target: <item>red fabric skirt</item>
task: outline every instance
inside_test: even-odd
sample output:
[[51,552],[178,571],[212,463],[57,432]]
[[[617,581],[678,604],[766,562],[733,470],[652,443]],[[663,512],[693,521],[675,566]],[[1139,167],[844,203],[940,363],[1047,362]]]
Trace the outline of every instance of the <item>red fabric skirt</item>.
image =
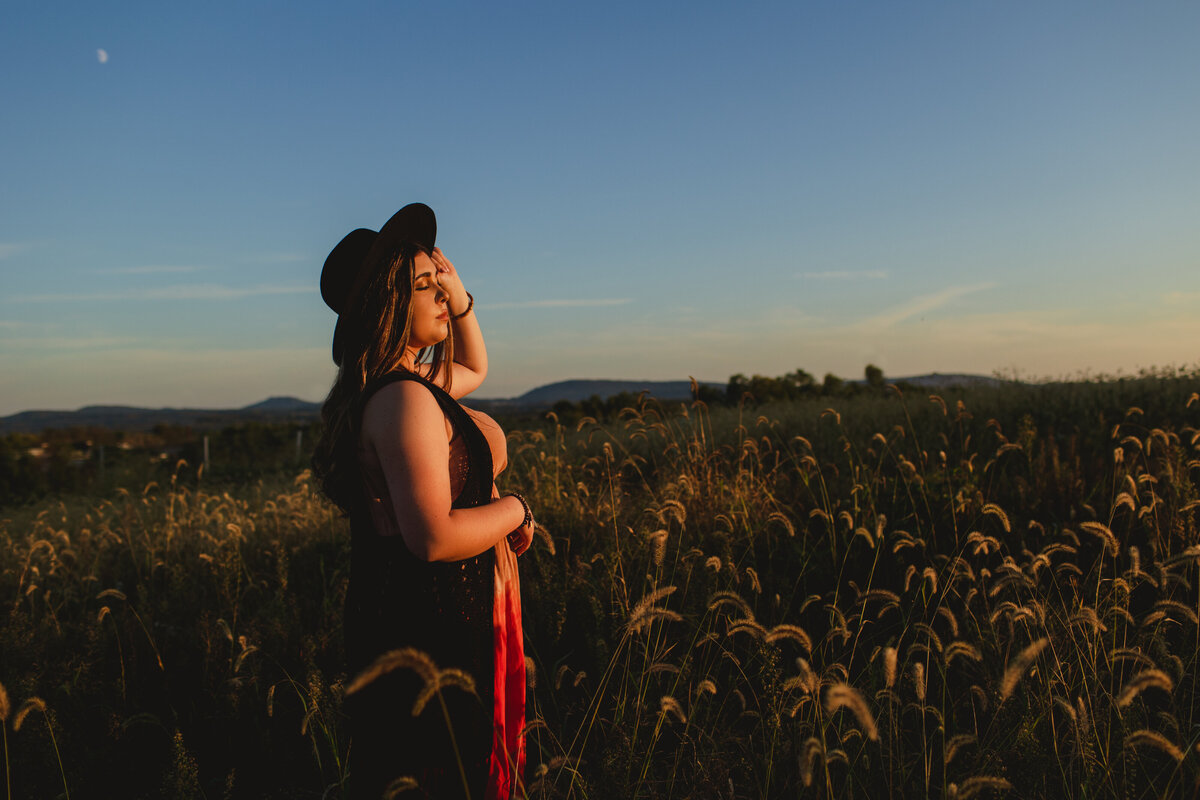
[[494,732],[486,800],[510,800],[521,785],[525,759],[525,742],[523,732],[525,717],[526,672],[521,619],[520,587],[515,555],[503,539],[496,547],[495,597],[493,614],[494,632]]

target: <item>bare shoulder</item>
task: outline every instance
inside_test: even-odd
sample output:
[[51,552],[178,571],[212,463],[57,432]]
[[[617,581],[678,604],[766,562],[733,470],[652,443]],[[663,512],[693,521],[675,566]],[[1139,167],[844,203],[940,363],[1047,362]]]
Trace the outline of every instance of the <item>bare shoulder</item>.
[[362,431],[364,439],[371,441],[383,440],[392,442],[418,431],[436,430],[440,421],[448,432],[450,427],[434,395],[424,386],[414,380],[397,380],[381,388],[372,395],[363,410]]
[[432,393],[424,386],[413,380],[396,380],[377,390],[368,400],[363,410],[363,424],[365,428],[369,422],[384,422],[400,416],[414,415],[419,416],[441,415],[440,408]]

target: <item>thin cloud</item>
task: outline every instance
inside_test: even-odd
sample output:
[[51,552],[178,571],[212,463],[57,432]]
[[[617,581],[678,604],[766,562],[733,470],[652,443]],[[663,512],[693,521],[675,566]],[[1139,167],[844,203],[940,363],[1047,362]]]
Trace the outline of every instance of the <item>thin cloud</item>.
[[14,296],[13,301],[31,303],[76,302],[157,301],[182,300],[223,300],[240,299],[253,296],[314,293],[315,287],[310,285],[294,286],[267,286],[233,287],[210,284],[195,284],[130,290],[115,292],[69,293]]
[[834,270],[828,271],[797,273],[796,277],[807,279],[831,280],[887,279],[889,273],[884,270]]
[[108,52],[105,49],[99,48],[96,51],[97,60],[100,64],[104,64],[108,62],[109,58]]
[[861,321],[857,324],[864,327],[889,327],[905,320],[931,311],[944,306],[966,295],[996,287],[995,282],[977,285],[950,287],[934,294],[919,296],[907,302]]
[[185,273],[197,271],[197,267],[193,266],[171,265],[146,265],[140,266],[100,269],[95,271],[101,274],[116,274],[135,275],[177,273]]
[[597,299],[552,299],[516,302],[488,303],[485,307],[490,309],[558,308],[601,307],[623,305],[631,302],[632,298],[599,298]]

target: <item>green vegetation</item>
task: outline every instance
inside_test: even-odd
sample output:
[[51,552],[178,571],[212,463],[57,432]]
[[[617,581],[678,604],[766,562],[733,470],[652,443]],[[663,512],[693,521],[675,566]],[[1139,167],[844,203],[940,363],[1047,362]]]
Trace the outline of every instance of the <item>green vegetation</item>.
[[[692,398],[711,406],[736,406],[747,401],[757,404],[781,400],[799,400],[817,397],[849,397],[865,391],[881,392],[884,386],[882,369],[869,364],[865,370],[867,381],[865,386],[846,382],[830,373],[826,375],[823,383],[818,384],[813,376],[802,369],[777,377],[754,375],[748,378],[741,373],[731,376],[723,392],[709,385],[693,383]],[[555,404],[551,410],[560,420],[572,424],[584,416],[604,421],[616,419],[623,409],[637,405],[640,396],[628,391],[605,398],[596,395],[577,403],[564,400]]]
[[293,475],[306,464],[320,426],[316,422],[303,424],[251,422],[212,430],[199,430],[189,426],[157,425],[148,431],[117,431],[97,426],[50,429],[37,434],[15,433],[0,436],[0,507],[24,505],[83,494],[109,496],[120,487],[143,486],[152,481],[162,483],[176,478],[195,486],[200,473],[177,474],[176,463],[181,460],[194,465],[204,464],[204,439],[208,439],[210,466],[205,477],[210,488],[237,486],[264,476],[276,476],[288,472]]
[[[815,380],[792,400],[731,405],[636,402],[605,423],[585,416],[570,424],[553,414],[539,427],[510,431],[505,487],[524,492],[543,527],[521,566],[530,673],[528,795],[532,797],[1069,797],[1186,796],[1200,786],[1200,374],[1164,371],[1131,378],[924,392],[868,385],[853,394],[823,395]],[[307,475],[212,488],[188,462],[162,480],[92,497],[10,508],[0,530],[0,639],[5,789],[10,797],[337,797],[353,777],[353,752],[339,713],[343,687],[340,622],[348,561],[347,526],[313,492]]]

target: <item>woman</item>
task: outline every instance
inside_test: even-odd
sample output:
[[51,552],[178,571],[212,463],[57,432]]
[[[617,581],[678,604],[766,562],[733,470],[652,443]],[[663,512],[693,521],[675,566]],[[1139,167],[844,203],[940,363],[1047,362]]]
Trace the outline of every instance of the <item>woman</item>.
[[[429,797],[509,798],[522,771],[525,676],[516,560],[531,544],[534,525],[527,503],[519,495],[498,496],[493,479],[506,465],[505,435],[490,417],[461,407],[456,400],[478,387],[487,374],[487,354],[472,302],[451,262],[435,247],[436,220],[430,207],[416,203],[402,208],[377,233],[363,228],[350,233],[330,253],[320,277],[323,300],[339,314],[332,352],[340,371],[321,412],[326,427],[313,461],[324,492],[351,517],[352,553],[345,622],[348,667],[353,677],[375,664],[375,678],[345,699],[351,726],[350,778],[354,796],[376,799],[400,778],[411,777]],[[411,668],[384,670],[382,655],[407,648],[426,654],[440,670],[459,670],[473,680],[474,694],[450,686],[419,708],[420,691],[436,679]]]

